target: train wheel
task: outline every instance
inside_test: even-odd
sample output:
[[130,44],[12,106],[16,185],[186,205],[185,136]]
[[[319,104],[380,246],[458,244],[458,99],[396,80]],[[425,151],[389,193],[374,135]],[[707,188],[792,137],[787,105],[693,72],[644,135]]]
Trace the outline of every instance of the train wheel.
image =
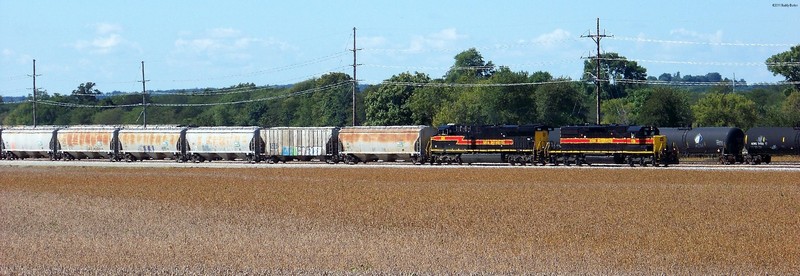
[[634,163],[632,158],[630,157],[627,158],[627,163],[628,163],[630,167],[634,167]]

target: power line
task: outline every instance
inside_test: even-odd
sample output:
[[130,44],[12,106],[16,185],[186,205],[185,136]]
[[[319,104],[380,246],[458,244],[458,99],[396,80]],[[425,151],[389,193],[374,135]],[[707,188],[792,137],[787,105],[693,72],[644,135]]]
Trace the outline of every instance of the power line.
[[[254,99],[234,101],[209,103],[185,104],[146,103],[147,106],[164,107],[204,107],[224,105],[233,105],[237,104],[259,102],[286,98],[308,94],[321,91],[343,87],[351,84],[351,81],[345,81],[324,86],[286,94],[277,96],[266,97]],[[100,105],[80,104],[60,102],[48,100],[44,100],[39,103],[47,105],[74,108],[102,108],[100,109],[111,108],[137,107],[145,105],[143,103],[119,105]]]
[[[731,85],[731,81],[711,82],[698,82],[676,81],[662,81],[646,80],[624,79],[619,79],[614,82],[633,84],[655,85],[676,86],[724,86]],[[782,82],[766,83],[757,83],[747,84],[750,86],[774,86],[791,85],[795,85],[800,84],[800,81],[780,81]]]
[[551,84],[572,83],[579,82],[583,82],[578,80],[560,80],[558,81],[541,82],[525,83],[447,83],[429,82],[425,83],[415,82],[397,82],[387,81],[381,82],[381,85],[403,86],[426,87],[504,87],[527,86],[531,86]]
[[792,47],[798,44],[784,43],[747,43],[715,42],[684,41],[676,40],[669,40],[651,39],[635,37],[615,37],[611,39],[614,39],[626,41],[645,42],[675,44],[707,45],[718,46],[742,46],[765,47]]
[[692,61],[678,61],[656,60],[641,59],[619,58],[601,58],[601,60],[616,61],[632,61],[646,63],[655,63],[676,64],[699,65],[731,66],[800,66],[800,62],[714,62]]

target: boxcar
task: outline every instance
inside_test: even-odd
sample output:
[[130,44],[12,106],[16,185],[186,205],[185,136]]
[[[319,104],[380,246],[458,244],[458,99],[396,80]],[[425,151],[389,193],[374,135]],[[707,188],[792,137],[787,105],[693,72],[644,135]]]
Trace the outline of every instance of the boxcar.
[[753,164],[770,163],[772,156],[781,155],[800,155],[800,128],[782,127],[755,127],[748,130],[745,137],[745,142],[747,153],[745,157],[745,162]]
[[528,164],[545,163],[544,154],[545,147],[548,142],[548,127],[541,125],[485,125],[481,126],[461,125],[445,125],[438,128],[438,134],[431,138],[430,155],[430,163],[506,163],[523,165]]
[[259,127],[199,127],[197,128],[189,128],[185,133],[185,138],[186,154],[192,161],[197,162],[216,160],[246,160],[252,162],[260,162],[263,151],[263,142],[261,141]]
[[427,150],[431,137],[438,132],[435,128],[427,126],[357,126],[353,127],[344,127],[339,130],[340,158],[350,163],[367,162],[383,160],[388,162],[399,161],[410,161],[419,164],[428,159]]
[[185,150],[182,144],[183,137],[186,131],[185,127],[165,126],[152,126],[145,128],[138,126],[130,126],[119,129],[116,142],[116,154],[114,160],[139,161],[143,160],[154,159],[160,160],[167,159],[174,159],[177,161],[186,161]]
[[276,127],[261,129],[261,138],[265,144],[264,159],[271,162],[283,162],[295,160],[303,161],[318,160],[328,162],[339,163],[338,141],[339,127]]
[[57,130],[57,140],[55,146],[56,159],[72,160],[77,159],[114,159],[115,153],[113,142],[119,128],[111,126],[73,126]]
[[711,156],[718,157],[720,163],[729,164],[744,161],[742,151],[744,148],[744,133],[741,129],[733,127],[700,127],[696,128],[660,128],[662,134],[666,135],[669,144],[677,149],[680,154],[686,156]]
[[12,127],[3,129],[2,138],[4,157],[9,160],[15,159],[36,158],[48,157],[54,161],[57,153],[53,150],[56,142],[56,133],[59,128],[54,126],[40,126],[38,127]]

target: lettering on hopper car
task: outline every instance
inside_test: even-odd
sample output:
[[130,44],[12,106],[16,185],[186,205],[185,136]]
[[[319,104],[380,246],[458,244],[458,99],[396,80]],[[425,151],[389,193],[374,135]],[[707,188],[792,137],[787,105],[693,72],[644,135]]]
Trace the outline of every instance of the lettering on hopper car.
[[432,137],[432,141],[445,142],[456,142],[456,145],[473,145],[473,141],[475,145],[483,145],[487,146],[490,145],[509,146],[514,145],[514,141],[511,139],[467,139],[463,136],[447,136],[441,135]]

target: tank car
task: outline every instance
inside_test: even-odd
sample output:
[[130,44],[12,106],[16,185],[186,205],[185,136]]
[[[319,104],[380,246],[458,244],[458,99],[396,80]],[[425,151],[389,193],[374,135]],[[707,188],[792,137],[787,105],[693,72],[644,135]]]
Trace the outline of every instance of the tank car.
[[263,151],[264,145],[260,135],[259,127],[199,127],[197,128],[190,128],[186,130],[184,138],[186,157],[195,162],[199,162],[217,160],[245,160],[249,162],[260,162]]
[[350,163],[379,161],[379,160],[391,162],[400,160],[413,162],[418,165],[428,159],[427,150],[431,137],[436,134],[437,130],[435,128],[427,126],[354,126],[340,128],[338,138],[340,146],[340,159]]
[[114,140],[120,128],[109,126],[72,126],[57,130],[56,137],[56,142],[54,146],[55,159],[71,160],[80,159],[113,159],[115,155]]
[[138,126],[128,126],[119,129],[115,143],[115,155],[112,161],[124,160],[129,162],[153,159],[159,160],[170,159],[174,159],[181,162],[189,160],[182,142],[187,128],[183,127],[169,126],[152,126],[145,128]]
[[295,160],[304,161],[317,160],[334,163],[339,163],[338,141],[339,127],[275,127],[262,129],[260,133],[265,145],[264,155],[264,159],[273,163],[279,161],[283,162]]
[[54,150],[57,132],[60,127],[50,126],[46,126],[30,127],[24,126],[22,127],[13,127],[7,128],[2,130],[2,149],[5,159],[11,160],[15,159],[36,158],[43,158],[47,157],[54,161],[57,156]]
[[661,128],[661,133],[667,136],[670,146],[674,146],[681,155],[686,156],[716,156],[721,164],[731,164],[739,162],[744,162],[742,151],[744,148],[744,133],[740,128],[730,127],[699,127],[697,128]]
[[563,163],[567,165],[574,164],[579,165],[588,163],[586,157],[610,157],[617,163],[627,163],[632,166],[637,163],[642,166],[650,164],[657,166],[661,164],[666,165],[673,163],[674,156],[666,146],[666,137],[660,134],[658,128],[647,126],[608,125],[590,125],[586,126],[567,126],[560,129],[561,133],[558,148],[551,148],[548,152],[549,162],[556,164]]
[[480,126],[460,125],[445,125],[438,128],[438,133],[430,139],[430,164],[453,163],[506,163],[523,165],[536,163],[545,164],[544,152],[548,137],[548,127],[541,125],[484,125]]
[[800,128],[782,127],[755,127],[750,129],[746,132],[745,141],[746,149],[745,162],[750,164],[771,163],[771,156],[782,155],[800,155]]

